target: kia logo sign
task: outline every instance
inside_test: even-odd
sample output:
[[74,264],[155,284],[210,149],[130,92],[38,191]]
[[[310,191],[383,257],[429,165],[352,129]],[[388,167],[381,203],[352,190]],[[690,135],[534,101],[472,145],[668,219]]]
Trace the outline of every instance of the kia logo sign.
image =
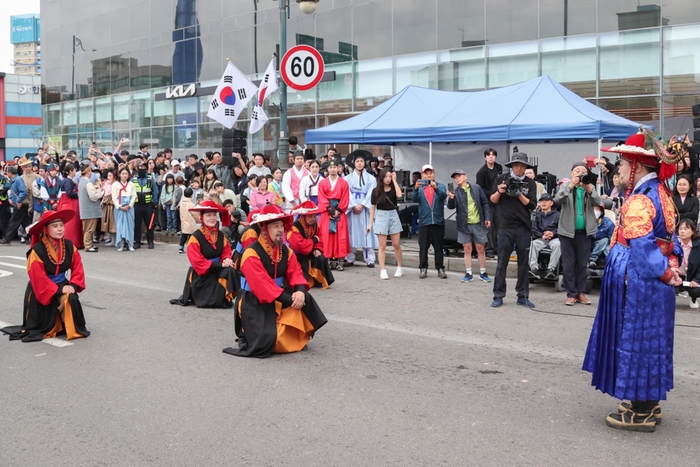
[[166,89],[165,96],[166,99],[174,99],[195,96],[196,92],[196,87],[194,83],[185,88],[184,85],[171,86]]

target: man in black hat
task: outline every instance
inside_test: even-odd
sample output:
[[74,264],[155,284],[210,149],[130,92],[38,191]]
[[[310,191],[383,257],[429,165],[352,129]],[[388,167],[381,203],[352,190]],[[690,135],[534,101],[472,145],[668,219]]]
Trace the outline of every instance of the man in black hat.
[[526,153],[514,153],[510,162],[504,165],[511,170],[498,176],[492,188],[493,193],[490,198],[491,202],[499,207],[497,214],[499,218],[498,243],[498,259],[493,288],[494,298],[491,307],[499,307],[503,305],[503,299],[506,295],[506,271],[514,243],[515,244],[518,268],[518,277],[516,285],[516,291],[518,296],[517,304],[533,308],[534,304],[529,299],[528,266],[532,226],[531,211],[535,209],[537,188],[534,180],[525,177],[525,170],[530,166]]

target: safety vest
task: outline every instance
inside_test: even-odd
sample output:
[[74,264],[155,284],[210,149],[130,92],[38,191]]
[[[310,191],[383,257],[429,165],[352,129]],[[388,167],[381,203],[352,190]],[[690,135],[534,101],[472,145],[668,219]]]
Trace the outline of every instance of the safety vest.
[[149,176],[147,179],[147,182],[145,186],[141,186],[138,180],[138,177],[134,177],[132,182],[136,190],[137,196],[137,202],[140,203],[151,204],[153,200],[152,180]]

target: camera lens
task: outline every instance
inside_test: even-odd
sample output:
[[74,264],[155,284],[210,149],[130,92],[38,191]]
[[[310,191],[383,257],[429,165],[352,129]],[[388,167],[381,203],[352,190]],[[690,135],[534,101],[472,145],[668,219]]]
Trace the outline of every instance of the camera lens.
[[583,175],[580,179],[580,182],[583,184],[591,184],[592,181],[590,175],[586,174],[587,175]]

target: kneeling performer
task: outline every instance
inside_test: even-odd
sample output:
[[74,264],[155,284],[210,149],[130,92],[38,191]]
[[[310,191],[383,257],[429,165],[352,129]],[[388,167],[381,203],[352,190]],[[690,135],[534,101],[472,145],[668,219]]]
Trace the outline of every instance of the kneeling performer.
[[230,308],[239,286],[239,276],[233,267],[232,250],[228,241],[220,231],[218,225],[218,214],[222,214],[222,225],[228,226],[228,213],[226,209],[209,199],[189,211],[198,212],[201,216],[201,227],[192,234],[187,244],[186,252],[191,266],[188,271],[182,296],[169,302],[185,306],[193,302],[198,308]]
[[75,211],[69,210],[62,211],[48,211],[43,214],[38,222],[31,226],[28,232],[32,240],[32,246],[27,255],[27,269],[29,280],[25,294],[22,326],[12,326],[4,328],[0,331],[10,335],[10,340],[21,340],[25,342],[33,342],[53,337],[65,330],[66,339],[70,340],[90,336],[85,326],[85,321],[81,305],[77,294],[85,289],[85,277],[80,255],[70,240],[64,239],[65,229],[64,224],[74,218]]
[[298,215],[298,219],[293,225],[291,231],[286,233],[289,246],[295,253],[310,287],[320,287],[325,290],[335,281],[328,260],[323,254],[323,245],[320,240],[318,233],[317,216],[321,212],[313,201],[308,200],[292,210],[292,215]]
[[270,205],[263,208],[253,219],[253,224],[261,226],[259,239],[246,249],[241,260],[242,286],[236,300],[235,327],[239,349],[227,348],[223,352],[238,356],[263,358],[273,353],[288,353],[303,350],[316,331],[328,321],[308,291],[308,285],[295,255],[284,243],[284,232],[291,229],[292,216],[285,214],[278,206]]

